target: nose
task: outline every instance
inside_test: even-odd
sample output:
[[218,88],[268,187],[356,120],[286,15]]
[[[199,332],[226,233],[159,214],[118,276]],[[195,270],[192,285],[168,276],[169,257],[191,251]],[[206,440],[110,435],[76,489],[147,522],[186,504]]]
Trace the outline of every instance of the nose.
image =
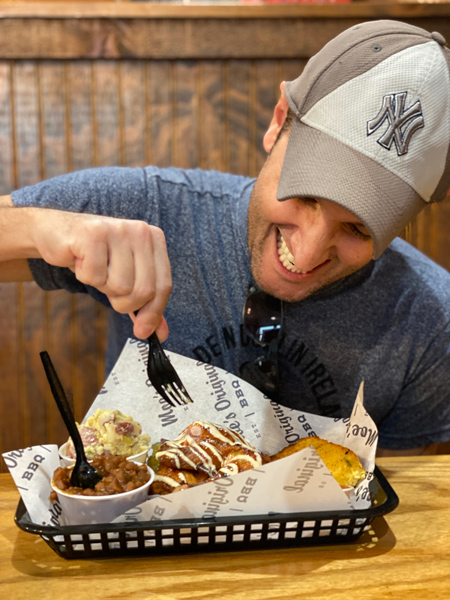
[[311,215],[304,219],[292,234],[290,238],[290,245],[296,267],[303,272],[311,271],[331,258],[335,244],[335,236],[336,232],[333,224],[327,221],[324,217],[321,210],[317,210]]

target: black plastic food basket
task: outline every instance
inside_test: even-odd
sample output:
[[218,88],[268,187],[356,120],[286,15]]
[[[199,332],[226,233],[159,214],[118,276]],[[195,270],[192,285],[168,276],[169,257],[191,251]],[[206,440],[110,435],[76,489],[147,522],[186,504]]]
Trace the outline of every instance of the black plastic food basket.
[[224,518],[137,522],[71,526],[42,526],[31,522],[21,499],[16,511],[15,520],[18,527],[27,532],[39,535],[61,557],[70,559],[169,554],[191,552],[203,552],[215,550],[247,550],[346,543],[356,541],[370,525],[373,519],[393,511],[399,505],[398,497],[377,466],[369,488],[373,499],[370,508],[359,510],[257,515],[235,518]]

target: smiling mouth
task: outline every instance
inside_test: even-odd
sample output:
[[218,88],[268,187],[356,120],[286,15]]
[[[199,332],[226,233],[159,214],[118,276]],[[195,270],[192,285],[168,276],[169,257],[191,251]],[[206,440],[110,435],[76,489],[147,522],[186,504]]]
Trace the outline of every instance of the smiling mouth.
[[289,250],[281,233],[278,231],[277,239],[277,243],[279,259],[282,265],[289,271],[298,274],[304,274],[304,272],[299,270],[295,265],[294,261],[294,257]]
[[277,246],[280,263],[282,264],[285,269],[293,273],[303,275],[311,274],[322,268],[325,265],[330,262],[329,258],[309,271],[302,271],[298,269],[295,265],[295,260],[293,255],[289,250],[283,237],[280,231],[278,231],[277,238]]

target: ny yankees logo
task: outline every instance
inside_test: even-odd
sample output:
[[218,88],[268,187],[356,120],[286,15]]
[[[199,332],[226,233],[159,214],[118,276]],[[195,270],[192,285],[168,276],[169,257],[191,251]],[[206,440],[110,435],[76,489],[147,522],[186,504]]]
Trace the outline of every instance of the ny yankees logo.
[[386,132],[376,141],[389,151],[394,141],[398,156],[405,155],[408,151],[409,145],[412,135],[419,129],[424,127],[424,120],[420,100],[418,100],[410,107],[405,110],[407,92],[401,92],[384,96],[382,106],[376,117],[367,122],[367,134],[368,136],[375,132],[387,119],[388,125]]

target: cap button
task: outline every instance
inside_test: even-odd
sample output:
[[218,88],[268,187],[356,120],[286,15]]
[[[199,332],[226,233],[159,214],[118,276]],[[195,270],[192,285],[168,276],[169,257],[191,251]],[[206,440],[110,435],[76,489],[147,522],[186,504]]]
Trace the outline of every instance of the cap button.
[[438,32],[432,32],[431,35],[432,38],[441,45],[444,46],[446,43],[446,41],[443,35]]

